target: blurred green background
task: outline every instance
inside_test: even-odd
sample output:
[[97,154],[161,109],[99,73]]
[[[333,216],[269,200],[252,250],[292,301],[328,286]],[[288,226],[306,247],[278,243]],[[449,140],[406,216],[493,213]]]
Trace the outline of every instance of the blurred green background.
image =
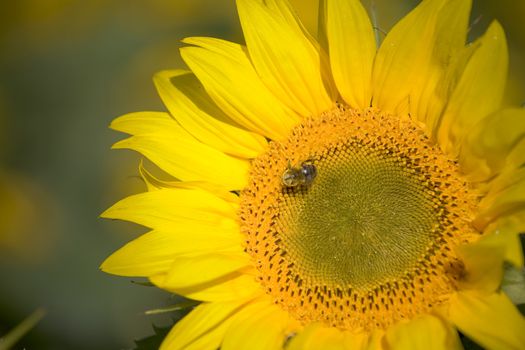
[[[171,323],[170,315],[145,316],[143,311],[169,305],[173,296],[155,289],[132,284],[130,279],[106,275],[97,268],[106,256],[146,230],[131,224],[101,220],[97,215],[122,197],[145,190],[136,171],[140,156],[128,151],[110,151],[111,144],[123,137],[107,128],[112,119],[124,113],[143,110],[164,110],[150,79],[157,70],[184,67],[178,53],[181,39],[187,36],[212,36],[243,42],[233,0],[20,0],[0,3],[0,338],[40,306],[48,311],[43,320],[16,345],[15,349],[134,349],[134,340],[153,334],[152,324],[167,325]],[[471,36],[478,36],[494,18],[498,18],[506,30],[511,51],[510,74],[505,104],[522,104],[525,100],[525,1],[501,0],[474,1]],[[419,1],[375,0],[379,28],[387,32],[397,20]],[[308,28],[315,32],[317,1],[292,0]],[[371,1],[363,0],[369,9]]]

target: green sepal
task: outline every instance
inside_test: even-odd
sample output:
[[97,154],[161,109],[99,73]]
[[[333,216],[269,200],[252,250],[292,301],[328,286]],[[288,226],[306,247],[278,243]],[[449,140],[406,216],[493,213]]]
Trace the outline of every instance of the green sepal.
[[142,286],[151,287],[155,287],[155,286],[152,282],[148,281],[141,281],[131,280],[131,283]]

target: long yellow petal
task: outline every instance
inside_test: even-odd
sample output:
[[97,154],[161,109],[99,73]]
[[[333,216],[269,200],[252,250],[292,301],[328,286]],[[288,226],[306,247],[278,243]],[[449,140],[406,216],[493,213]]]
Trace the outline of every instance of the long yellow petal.
[[162,350],[186,350],[190,349],[195,350],[215,350],[219,348],[226,330],[232,320],[232,316],[241,310],[246,301],[237,301],[209,303],[203,303],[198,306],[174,326],[164,340],[160,348]]
[[205,92],[202,85],[191,72],[180,70],[164,71],[157,73],[154,77],[154,81],[160,96],[173,117],[191,134],[203,143],[207,144],[225,153],[243,158],[253,158],[263,152],[267,145],[266,140],[260,135],[245,130],[235,125],[210,98]]
[[195,225],[185,231],[177,232],[151,231],[126,244],[107,258],[102,264],[100,268],[105,272],[122,276],[147,277],[169,272],[173,267],[173,263],[178,256],[195,255],[205,256],[222,252],[236,256],[244,255],[241,244],[241,237],[233,232],[226,232],[209,227]]
[[460,331],[487,349],[498,349],[519,350],[525,348],[525,320],[505,294],[501,293],[496,293],[489,296],[481,296],[466,292],[459,292],[451,298],[450,312],[449,316],[452,321]]
[[474,125],[485,117],[492,113],[500,107],[507,75],[508,57],[505,35],[499,23],[493,22],[479,42],[480,46],[472,55],[452,94],[446,107],[439,126],[438,141],[443,150],[454,156],[458,154],[461,143]]
[[326,7],[324,11],[326,15],[325,22],[331,68],[336,85],[342,97],[352,108],[366,108],[370,106],[372,94],[371,85],[372,68],[376,51],[376,44],[372,26],[365,9],[358,0],[328,0],[324,2]]
[[461,147],[459,160],[463,171],[467,173],[471,181],[484,181],[505,170],[507,171],[518,168],[525,163],[525,141],[522,139],[525,134],[525,110],[521,108],[510,108],[494,113],[482,120],[469,130],[464,139]]
[[525,181],[525,168],[522,167],[518,169],[512,169],[506,168],[488,183],[485,186],[486,192],[482,200],[483,204],[482,207],[486,208],[492,205],[498,198],[501,195],[506,191],[511,190],[512,192],[512,188],[518,186],[520,182]]
[[252,266],[250,256],[243,251],[240,245],[237,253],[229,252],[226,254],[218,252],[210,252],[206,254],[195,254],[190,252],[188,255],[178,256],[174,259],[173,263],[166,275],[165,283],[170,285],[170,288],[180,289],[193,287],[213,282],[232,273]]
[[252,298],[259,295],[263,292],[260,284],[256,282],[255,278],[252,274],[248,274],[244,272],[237,271],[208,283],[196,286],[192,286],[187,288],[176,288],[170,285],[166,274],[161,274],[150,277],[150,281],[160,288],[186,297],[193,300],[210,301],[225,301]]
[[171,179],[160,179],[145,168],[143,160],[140,161],[139,168],[139,172],[142,179],[145,183],[148,191],[155,191],[168,188],[191,189],[199,189],[204,190],[220,198],[237,206],[239,202],[239,196],[235,194],[219,184],[217,184],[201,181],[179,181]]
[[150,228],[176,230],[178,225],[185,225],[189,227],[200,224],[216,228],[218,230],[230,230],[239,232],[236,211],[238,206],[199,188],[169,188],[160,190],[133,195],[118,202],[104,212],[101,216],[106,218],[130,221]]
[[482,199],[479,204],[479,212],[473,222],[474,225],[481,230],[484,230],[487,225],[501,216],[508,215],[519,210],[525,209],[525,178],[520,178],[519,180],[496,194]]
[[474,290],[478,292],[491,293],[498,289],[503,277],[503,265],[506,247],[503,241],[498,245],[496,241],[491,244],[485,243],[483,238],[476,243],[460,246],[458,251],[465,266],[465,277],[459,283],[460,288]]
[[369,336],[369,337],[368,341],[366,345],[362,350],[384,350],[384,343],[385,331],[380,329],[375,329]]
[[181,48],[181,54],[184,60],[199,79],[209,95],[224,112],[237,123],[249,129],[272,139],[280,140],[287,136],[291,128],[300,121],[299,116],[285,105],[269,91],[257,75],[249,59],[245,48],[240,45],[214,38],[186,38],[184,42],[195,46]]
[[450,53],[450,62],[443,74],[439,80],[434,93],[429,100],[428,111],[428,115],[425,122],[428,134],[432,140],[437,140],[437,135],[439,131],[439,124],[445,108],[459,81],[464,72],[465,68],[476,50],[481,46],[479,41],[465,46],[455,52]]
[[[285,1],[279,0],[264,0],[263,2],[265,6],[277,16],[281,17],[286,23],[290,29],[298,33],[300,33],[306,36],[308,40],[312,41],[312,43],[315,43],[315,39],[310,35],[298,16],[295,9],[292,5],[289,0]],[[294,5],[298,4],[296,2]]]
[[417,350],[421,349],[436,350],[463,349],[457,333],[451,326],[437,317],[430,315],[424,315],[406,322],[400,322],[387,329],[386,336],[386,340],[388,344],[388,349],[397,350]]
[[307,326],[291,339],[287,350],[299,350],[308,349],[312,350],[321,349],[332,349],[336,350],[340,349],[353,350],[384,350],[384,330],[374,330],[370,333],[366,332],[355,333],[347,331],[342,331],[332,327],[328,327],[318,323],[312,323]]
[[[282,11],[287,7],[271,6],[278,3],[273,1],[267,7],[262,0],[237,0],[237,7],[250,58],[260,78],[280,100],[302,116],[316,116],[334,106],[333,98],[327,91],[326,72],[328,68],[322,59],[318,45],[307,38],[289,11]],[[328,91],[332,91],[329,85]]]
[[461,49],[466,39],[467,25],[470,10],[471,2],[460,0],[428,0],[422,2],[410,13],[406,16],[390,31],[380,47],[374,64],[373,77],[373,105],[385,110],[403,114],[407,113],[424,122],[436,116],[429,115],[429,109],[435,108],[434,104],[445,102],[435,100],[437,86],[450,63],[453,53]]
[[132,135],[143,134],[148,134],[163,130],[166,132],[176,132],[177,128],[176,122],[166,112],[159,112],[146,111],[142,112],[135,112],[123,115],[113,120],[110,125],[111,129]]
[[258,301],[251,304],[234,316],[234,319],[225,334],[221,349],[226,350],[248,349],[252,350],[281,349],[286,339],[299,324],[295,321],[284,311],[267,298],[263,298]]
[[499,218],[487,227],[485,231],[486,236],[480,243],[485,244],[503,246],[505,247],[505,259],[513,264],[517,267],[523,267],[524,263],[524,257],[519,234],[525,231],[525,209],[521,210]]
[[[340,350],[351,349],[346,346],[343,332],[335,328],[323,326],[317,323],[312,323],[294,337],[291,340],[287,350],[315,350],[319,349],[334,350]],[[359,350],[362,347],[353,347],[353,349]]]
[[[180,126],[167,113],[133,113],[117,118],[110,126],[116,130],[129,132],[131,125],[149,124],[146,129],[135,129],[136,133],[131,137],[118,142],[112,146],[117,149],[132,149],[142,154],[162,169],[171,175],[181,180],[194,181],[206,181],[221,184],[232,190],[238,190],[245,187],[250,165],[248,161],[230,156],[200,142]],[[167,127],[170,120],[172,124]]]

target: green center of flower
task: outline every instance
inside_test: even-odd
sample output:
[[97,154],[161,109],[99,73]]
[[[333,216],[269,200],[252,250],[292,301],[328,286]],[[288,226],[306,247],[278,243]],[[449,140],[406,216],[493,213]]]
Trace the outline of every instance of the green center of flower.
[[327,325],[350,330],[384,328],[402,319],[410,319],[419,314],[429,312],[448,298],[465,272],[455,247],[479,238],[469,223],[478,201],[471,193],[456,164],[448,159],[426,136],[415,122],[370,110],[361,112],[340,107],[317,118],[306,120],[291,131],[289,139],[271,143],[268,151],[254,160],[248,185],[241,195],[240,219],[242,231],[246,238],[246,250],[253,258],[261,286],[278,304],[303,323],[321,322]]
[[401,277],[408,270],[417,265],[418,260],[431,244],[434,237],[433,229],[437,221],[437,215],[434,211],[432,199],[425,193],[426,185],[412,173],[410,167],[384,152],[380,152],[362,144],[355,143],[331,153],[329,157],[313,161],[319,174],[308,188],[286,190],[284,204],[294,209],[283,211],[284,215],[280,219],[283,223],[283,246],[303,276],[307,276],[318,283],[334,286],[343,285],[352,285],[354,289],[363,289]]

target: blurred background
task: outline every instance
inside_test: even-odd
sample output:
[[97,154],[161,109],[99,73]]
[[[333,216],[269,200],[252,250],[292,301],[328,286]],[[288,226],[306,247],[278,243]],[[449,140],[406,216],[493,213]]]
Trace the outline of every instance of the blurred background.
[[[238,42],[243,41],[233,0],[32,0],[4,1],[0,2],[0,338],[38,308],[44,307],[47,315],[13,348],[21,349],[134,349],[134,341],[155,333],[151,325],[168,326],[172,321],[169,315],[146,316],[143,311],[170,305],[173,296],[155,289],[132,283],[131,279],[107,275],[99,271],[98,266],[107,256],[127,242],[144,232],[144,228],[125,223],[98,219],[99,214],[119,199],[145,190],[138,176],[139,155],[126,151],[110,151],[111,144],[123,137],[107,128],[112,119],[128,112],[146,110],[164,110],[150,79],[157,70],[184,67],[178,53],[181,39],[187,36],[214,36]],[[510,48],[510,73],[505,104],[521,105],[525,100],[525,0],[475,0],[470,35],[474,38],[484,31],[490,21],[497,18],[506,30]],[[418,2],[414,0],[375,0],[375,12],[379,28],[386,33],[393,24]],[[292,0],[308,29],[316,33],[317,1]],[[371,8],[370,0],[362,0],[366,7]]]

